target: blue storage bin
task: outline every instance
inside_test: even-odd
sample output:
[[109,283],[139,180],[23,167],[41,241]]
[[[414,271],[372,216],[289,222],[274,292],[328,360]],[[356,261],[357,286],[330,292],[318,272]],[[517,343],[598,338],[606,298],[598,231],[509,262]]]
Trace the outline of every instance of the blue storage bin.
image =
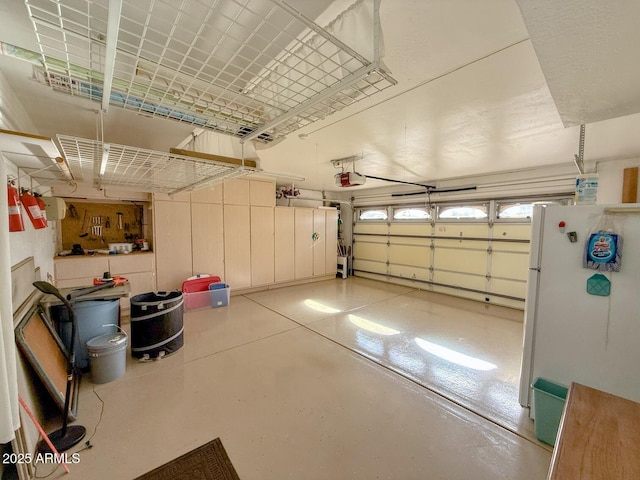
[[223,282],[213,283],[209,285],[209,289],[211,297],[211,306],[215,308],[218,307],[227,306],[229,302],[230,296],[230,288],[227,284]]

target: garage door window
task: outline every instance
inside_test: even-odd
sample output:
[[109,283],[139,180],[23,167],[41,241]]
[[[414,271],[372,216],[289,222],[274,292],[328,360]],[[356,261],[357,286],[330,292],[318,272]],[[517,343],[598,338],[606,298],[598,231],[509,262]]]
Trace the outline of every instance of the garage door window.
[[438,206],[438,218],[441,219],[486,219],[488,216],[488,205],[484,204],[478,205],[466,205],[444,206]]
[[388,216],[386,209],[361,209],[358,217],[359,220],[370,221],[376,221],[387,220]]
[[393,214],[393,220],[421,220],[430,219],[431,215],[429,209],[425,207],[405,207],[403,208],[398,208],[394,209]]
[[498,206],[497,218],[504,219],[530,219],[532,215],[533,209],[533,204],[503,204]]
[[533,202],[516,202],[512,201],[502,202],[496,202],[496,218],[499,220],[531,220],[534,205],[541,205],[545,206],[554,205],[566,205],[570,204],[570,199],[563,198],[565,199],[541,200],[537,200]]

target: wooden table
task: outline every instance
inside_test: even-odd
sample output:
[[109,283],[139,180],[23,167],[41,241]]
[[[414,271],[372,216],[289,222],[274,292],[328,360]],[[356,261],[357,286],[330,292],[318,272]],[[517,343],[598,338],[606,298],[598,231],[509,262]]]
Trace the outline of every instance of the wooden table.
[[568,394],[556,444],[551,461],[548,480],[609,480],[640,479],[640,404],[578,383],[572,383]]

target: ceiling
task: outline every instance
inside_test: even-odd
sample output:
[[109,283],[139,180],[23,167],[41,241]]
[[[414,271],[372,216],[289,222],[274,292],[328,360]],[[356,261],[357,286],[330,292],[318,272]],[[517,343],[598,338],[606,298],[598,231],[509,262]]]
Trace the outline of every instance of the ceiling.
[[[585,161],[588,166],[599,160],[640,158],[640,67],[635,60],[640,39],[640,3],[630,0],[615,2],[615,7],[605,0],[567,1],[490,0],[479,2],[469,0],[435,1],[381,0],[380,19],[384,38],[382,66],[391,80],[376,92],[329,112],[316,110],[308,117],[276,133],[268,141],[247,140],[241,149],[242,136],[237,130],[220,133],[221,129],[168,119],[144,110],[111,104],[102,116],[100,99],[67,95],[34,80],[32,63],[0,54],[0,69],[32,121],[38,136],[73,136],[165,152],[176,146],[183,148],[194,133],[207,132],[206,153],[236,157],[257,158],[263,171],[280,173],[282,183],[299,176],[295,186],[338,191],[333,178],[337,172],[331,160],[347,158],[345,165],[349,171],[355,158],[355,169],[363,174],[406,181],[435,183],[443,179],[572,163],[579,143],[579,124],[586,124]],[[0,3],[0,42],[39,52],[40,47],[24,1],[10,0]],[[290,0],[287,4],[323,26],[352,3],[347,1]],[[184,84],[187,71],[185,63],[172,70],[171,82]],[[181,6],[218,3],[187,0]],[[50,0],[27,0],[31,5],[52,4]],[[372,179],[363,188],[387,185]],[[124,72],[123,62],[116,62],[115,72]],[[142,2],[173,6],[173,1]],[[247,5],[264,4],[266,0],[251,0]],[[97,0],[91,4],[106,6],[107,0]],[[121,24],[120,40],[127,24]]]

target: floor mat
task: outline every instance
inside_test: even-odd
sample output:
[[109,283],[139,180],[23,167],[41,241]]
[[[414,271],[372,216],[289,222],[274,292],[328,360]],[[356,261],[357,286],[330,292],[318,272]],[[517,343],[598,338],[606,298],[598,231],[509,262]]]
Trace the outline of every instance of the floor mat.
[[135,479],[137,480],[240,480],[219,438],[217,438],[212,441],[185,454]]

